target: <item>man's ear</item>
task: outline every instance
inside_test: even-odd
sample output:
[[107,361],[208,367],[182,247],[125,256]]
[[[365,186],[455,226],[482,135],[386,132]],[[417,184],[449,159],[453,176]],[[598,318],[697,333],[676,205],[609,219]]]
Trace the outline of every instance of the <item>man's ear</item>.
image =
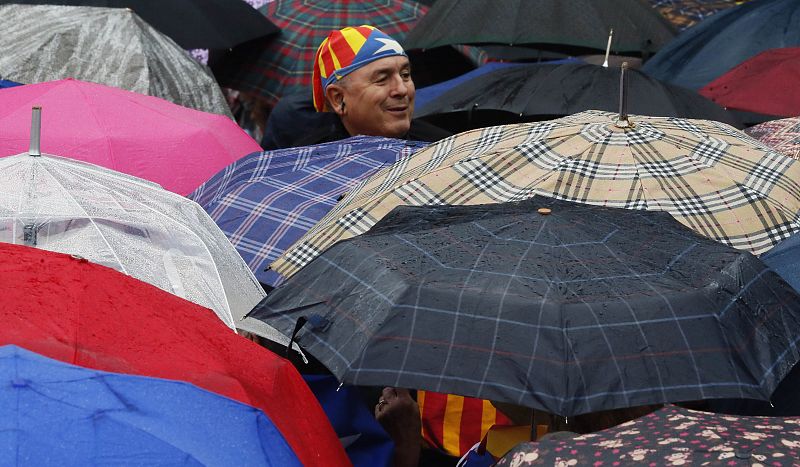
[[329,105],[334,112],[341,117],[344,112],[344,93],[342,88],[336,84],[330,84],[326,90],[326,98]]

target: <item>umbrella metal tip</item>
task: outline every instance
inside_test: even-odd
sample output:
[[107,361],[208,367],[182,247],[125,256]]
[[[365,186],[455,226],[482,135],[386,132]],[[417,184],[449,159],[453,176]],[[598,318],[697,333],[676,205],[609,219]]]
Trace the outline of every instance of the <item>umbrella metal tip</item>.
[[552,212],[550,208],[540,208],[536,211],[541,215],[548,215]]

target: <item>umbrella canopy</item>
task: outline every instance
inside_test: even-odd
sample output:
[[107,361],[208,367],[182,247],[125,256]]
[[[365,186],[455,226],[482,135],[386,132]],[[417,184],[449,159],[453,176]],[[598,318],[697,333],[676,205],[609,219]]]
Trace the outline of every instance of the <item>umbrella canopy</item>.
[[653,7],[677,28],[681,30],[686,29],[707,18],[714,14],[742,3],[742,1],[720,0],[649,0]]
[[173,41],[153,28],[132,11],[127,9],[41,5],[0,5],[0,28],[3,32],[3,39],[0,43],[0,76],[23,83],[34,83],[72,77],[163,98],[174,103],[199,110],[230,116],[229,108],[216,81],[207,68],[194,60]]
[[353,190],[334,209],[272,265],[273,270],[288,277],[335,242],[365,232],[397,205],[452,204],[478,204],[522,200],[538,194],[580,202],[617,207],[666,211],[694,231],[735,247],[759,254],[800,228],[800,163],[782,155],[729,126],[718,122],[660,117],[630,116],[631,127],[619,127],[614,114],[594,110],[551,121],[494,127],[459,134],[422,149],[403,167],[395,166],[384,169]]
[[782,278],[796,289],[800,291],[800,234],[795,234],[777,245],[762,255],[762,259],[769,267],[777,272]]
[[791,117],[800,115],[800,91],[798,84],[800,77],[800,47],[767,50],[743,62],[702,88],[699,92],[710,99],[725,107],[764,114]]
[[0,0],[0,4],[59,5],[122,8],[131,9],[149,24],[159,31],[168,36],[184,49],[202,48],[217,49],[225,49],[250,40],[281,32],[276,26],[243,1],[219,0],[162,0],[155,2],[148,0]]
[[20,83],[13,82],[8,80],[0,79],[0,89],[13,87],[20,86]]
[[769,121],[746,129],[745,132],[751,136],[785,154],[796,159],[800,159],[800,117]]
[[657,50],[674,37],[674,29],[650,6],[638,0],[575,0],[568,2],[556,0],[497,0],[489,2],[481,0],[439,0],[411,31],[403,44],[407,49],[422,49],[455,44],[503,44],[551,46],[559,50],[590,49],[605,50],[610,29],[614,30],[613,50],[617,52],[651,52]]
[[646,416],[610,429],[565,440],[546,440],[541,442],[520,444],[504,456],[496,465],[520,467],[538,465],[750,465],[794,466],[800,456],[800,417],[752,417],[723,415],[691,410],[673,406],[668,406]]
[[795,0],[753,0],[714,15],[696,26],[685,31],[643,65],[642,70],[656,79],[687,88],[700,89],[740,63],[767,49],[800,46],[800,28],[796,27],[800,22],[800,3]]
[[88,465],[139,462],[157,462],[162,464],[219,465],[302,465],[281,434],[264,413],[251,407],[206,391],[188,383],[91,370],[49,359],[12,345],[0,347],[0,409],[4,414],[0,427],[3,432],[13,432],[15,436],[4,436],[0,445],[0,458],[17,465]]
[[[418,105],[415,109],[415,117],[427,116],[438,125],[443,125],[450,119],[457,121],[467,118],[466,114],[486,110],[504,111],[523,117],[538,116],[542,119],[553,116],[564,116],[591,109],[613,111],[619,109],[620,70],[595,65],[576,63],[538,64],[504,67],[480,75],[460,84],[424,105]],[[742,127],[733,115],[693,91],[662,83],[636,70],[629,70],[627,87],[628,111],[639,115],[662,116],[715,120]],[[460,117],[442,114],[463,113]]]
[[[377,137],[359,136],[340,141],[312,146],[251,154],[229,166],[200,187],[189,197],[201,205],[219,226],[260,281],[271,286],[277,285],[282,279],[276,272],[265,270],[267,266],[304,234],[331,209],[345,192],[383,167],[391,165],[427,145],[426,143]],[[253,320],[247,320],[236,325],[243,327]]]
[[348,465],[341,445],[315,398],[292,365],[266,349],[229,331],[209,310],[110,269],[75,257],[18,245],[0,244],[0,318],[4,324],[0,329],[0,344],[14,344],[55,359],[93,369],[184,381],[263,410],[280,431],[303,465]]
[[48,250],[80,255],[96,263],[108,266],[211,309],[231,328],[235,327],[232,313],[244,314],[264,296],[263,291],[245,264],[210,217],[194,202],[151,183],[93,165],[53,156],[19,155],[0,158],[0,241],[10,243],[25,244]]
[[299,317],[308,317],[312,325],[298,334],[298,343],[328,367],[341,381],[362,385],[389,385],[452,393],[532,407],[563,416],[663,402],[729,397],[767,399],[800,356],[795,344],[800,331],[800,295],[754,256],[700,236],[663,212],[636,211],[587,205],[540,197],[518,202],[467,206],[397,207],[364,235],[334,245],[269,295],[249,314],[291,334]]
[[311,81],[314,57],[317,48],[330,32],[349,26],[368,25],[376,27],[396,40],[402,40],[409,29],[428,9],[412,0],[382,0],[378,1],[338,0],[307,1],[297,0],[274,0],[258,9],[283,31],[275,40],[263,45],[257,44],[234,51],[224,64],[215,70],[223,83],[233,88],[256,95],[272,106],[284,95],[303,92],[311,95]]
[[30,109],[34,105],[43,107],[43,126],[46,132],[42,142],[43,151],[95,164],[157,183],[166,189],[185,196],[218,171],[246,154],[260,150],[260,146],[229,118],[182,107],[161,99],[88,82],[68,79],[24,86],[0,93],[0,155],[18,154],[28,150],[30,127]]

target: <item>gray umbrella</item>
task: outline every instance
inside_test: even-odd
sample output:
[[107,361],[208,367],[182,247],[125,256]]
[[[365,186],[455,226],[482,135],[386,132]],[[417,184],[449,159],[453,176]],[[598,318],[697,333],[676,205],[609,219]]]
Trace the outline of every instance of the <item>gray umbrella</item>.
[[12,5],[0,5],[0,29],[3,37],[0,43],[0,76],[22,83],[33,83],[72,77],[159,97],[190,108],[230,116],[229,109],[219,86],[206,67],[196,62],[172,40],[154,29],[132,11],[127,9],[39,5]]

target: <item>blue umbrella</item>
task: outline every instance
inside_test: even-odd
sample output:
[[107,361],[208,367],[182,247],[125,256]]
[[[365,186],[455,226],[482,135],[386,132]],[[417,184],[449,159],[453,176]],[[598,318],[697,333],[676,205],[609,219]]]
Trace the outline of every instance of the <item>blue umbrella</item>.
[[301,465],[280,433],[264,413],[254,408],[198,388],[189,383],[91,370],[50,359],[12,345],[0,347],[0,411],[3,415],[0,424],[0,462],[4,465],[91,465],[106,464],[129,465],[259,465],[275,466]]
[[19,86],[22,84],[13,81],[2,79],[0,79],[0,89],[14,87]]
[[475,78],[500,69],[517,67],[532,66],[543,64],[583,63],[580,59],[573,58],[538,62],[534,64],[528,63],[498,62],[489,62],[473,70],[466,73],[445,81],[421,88],[416,90],[415,103],[415,109],[419,110],[435,98],[454,88],[458,85],[469,81]]
[[390,165],[429,143],[361,136],[324,144],[250,154],[227,167],[188,196],[206,210],[230,240],[263,285],[274,286],[282,281],[282,276],[264,269],[328,213],[342,195],[382,167]]
[[642,67],[642,71],[662,81],[696,90],[701,88],[740,63],[768,49],[790,47],[800,45],[800,2],[796,0],[754,0],[716,14],[683,32],[657,53]]
[[765,253],[761,257],[765,264],[776,272],[788,283],[797,290],[800,291],[800,234],[794,234]]

